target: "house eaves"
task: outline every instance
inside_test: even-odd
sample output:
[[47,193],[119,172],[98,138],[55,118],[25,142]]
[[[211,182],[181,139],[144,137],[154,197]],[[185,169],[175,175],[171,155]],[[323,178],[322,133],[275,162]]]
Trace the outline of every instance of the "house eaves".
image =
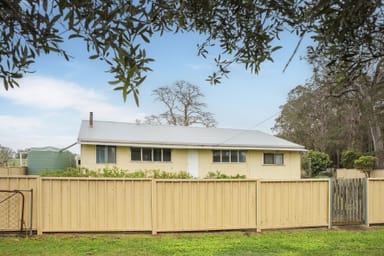
[[88,121],[82,121],[78,139],[78,144],[85,144],[112,145],[136,147],[162,147],[173,148],[196,149],[239,149],[250,150],[293,151],[305,151],[304,147],[286,140],[259,131],[253,130],[230,129],[216,128],[189,127],[171,126],[160,126],[142,125],[117,122],[95,121],[91,127]]
[[256,150],[279,151],[300,151],[304,152],[308,150],[301,148],[279,147],[258,146],[256,147],[254,146],[234,145],[230,146],[214,145],[204,145],[182,144],[173,144],[163,143],[159,144],[153,143],[129,143],[109,141],[88,141],[82,140],[84,141],[79,141],[79,144],[90,145],[111,145],[115,146],[138,147],[164,148],[179,149],[202,149],[233,150]]

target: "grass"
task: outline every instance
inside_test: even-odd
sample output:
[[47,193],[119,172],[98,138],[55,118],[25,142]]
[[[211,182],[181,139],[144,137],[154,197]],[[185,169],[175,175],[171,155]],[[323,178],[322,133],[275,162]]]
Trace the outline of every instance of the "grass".
[[331,255],[384,255],[384,229],[371,229],[367,231],[314,230],[298,231],[272,231],[259,234],[254,233],[246,234],[239,232],[180,234],[164,234],[156,236],[146,235],[48,235],[40,237],[35,236],[31,238],[0,237],[0,255],[138,255],[142,256],[159,255],[240,255]]

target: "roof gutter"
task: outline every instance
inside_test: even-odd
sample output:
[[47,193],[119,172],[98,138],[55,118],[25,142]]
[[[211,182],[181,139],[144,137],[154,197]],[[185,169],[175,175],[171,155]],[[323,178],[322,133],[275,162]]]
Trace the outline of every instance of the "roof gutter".
[[284,147],[273,147],[263,146],[257,147],[237,145],[230,146],[210,145],[189,145],[177,144],[179,145],[171,144],[164,144],[142,143],[126,143],[116,142],[94,141],[83,141],[79,140],[78,144],[87,145],[111,145],[115,146],[138,147],[145,147],[162,148],[166,147],[176,149],[207,149],[230,150],[237,150],[241,149],[246,150],[257,150],[280,151],[298,151],[303,152],[308,151],[304,148]]

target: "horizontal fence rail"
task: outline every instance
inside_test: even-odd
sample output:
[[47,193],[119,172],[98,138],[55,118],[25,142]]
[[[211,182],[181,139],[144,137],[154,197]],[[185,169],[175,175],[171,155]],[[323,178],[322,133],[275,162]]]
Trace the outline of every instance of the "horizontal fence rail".
[[[33,220],[26,219],[26,226],[32,221],[32,227],[39,234],[46,232],[116,232],[135,231],[156,233],[161,232],[224,230],[240,230],[253,229],[258,231],[268,229],[331,226],[330,183],[329,179],[293,180],[253,180],[249,179],[223,180],[200,180],[196,179],[186,180],[97,178],[60,178],[29,176],[0,177],[0,189],[13,190],[33,189],[33,203],[26,195],[25,200],[26,209],[33,204]],[[368,224],[384,223],[384,179],[369,179],[367,183],[368,189]]]

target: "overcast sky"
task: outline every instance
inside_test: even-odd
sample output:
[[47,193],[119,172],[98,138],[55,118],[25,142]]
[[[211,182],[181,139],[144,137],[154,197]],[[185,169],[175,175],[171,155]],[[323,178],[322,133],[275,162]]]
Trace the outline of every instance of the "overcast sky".
[[[105,71],[109,68],[103,62],[88,59],[85,45],[78,41],[65,41],[64,48],[75,58],[68,62],[58,55],[40,56],[32,68],[35,72],[26,76],[20,82],[20,88],[8,90],[0,88],[0,144],[16,150],[25,148],[51,146],[63,148],[77,141],[79,127],[82,119],[88,119],[89,112],[94,111],[94,120],[103,120],[133,122],[137,119],[142,119],[147,115],[162,113],[161,104],[153,101],[151,93],[156,87],[173,84],[176,80],[185,80],[200,87],[205,96],[205,101],[208,106],[207,110],[213,113],[218,123],[218,127],[229,128],[254,129],[269,133],[279,112],[279,106],[286,102],[288,92],[297,85],[302,84],[311,77],[311,67],[300,57],[305,57],[305,44],[299,50],[293,61],[283,74],[283,69],[294,49],[298,39],[290,34],[283,34],[281,44],[283,48],[274,54],[274,63],[269,62],[262,65],[261,71],[258,75],[252,74],[240,65],[233,65],[228,79],[223,79],[222,84],[213,86],[204,80],[215,70],[212,59],[203,59],[197,56],[197,44],[202,42],[202,38],[195,34],[188,33],[179,35],[167,34],[161,38],[154,38],[147,48],[147,54],[157,61],[151,65],[154,71],[149,73],[140,90],[140,107],[137,107],[130,96],[125,104],[120,92],[114,90],[108,83],[114,77]],[[76,145],[71,151],[78,153],[80,148]]]

